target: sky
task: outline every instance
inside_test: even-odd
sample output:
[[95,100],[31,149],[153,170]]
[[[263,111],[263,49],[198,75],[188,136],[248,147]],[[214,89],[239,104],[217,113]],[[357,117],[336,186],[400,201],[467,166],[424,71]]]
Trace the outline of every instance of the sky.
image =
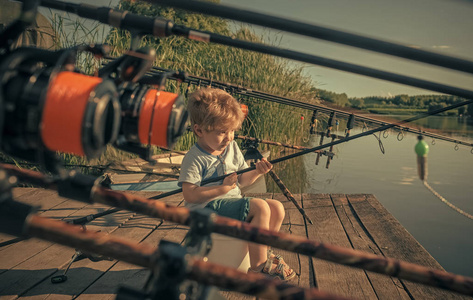
[[[468,0],[299,0],[221,0],[221,4],[227,5],[348,32],[392,42],[425,50],[462,58],[473,61],[473,1]],[[468,89],[473,89],[473,76],[461,72],[451,71],[438,67],[359,49],[330,42],[251,25],[255,32],[275,41],[279,47],[382,70]],[[389,97],[400,94],[416,95],[421,94],[438,94],[438,93],[398,84],[319,66],[304,64],[304,74],[311,77],[315,87],[339,93],[345,93],[350,97],[378,96]],[[72,0],[72,2],[107,6],[119,2],[116,0]]]
[[[473,60],[473,1],[461,0],[295,0],[220,0],[223,4],[307,23],[317,25],[379,39],[438,53]],[[425,64],[324,41],[273,30],[265,30],[263,34],[281,38],[280,47],[383,70],[473,90],[473,76],[471,75]],[[313,80],[317,87],[339,93],[345,93],[350,97],[359,97],[376,95],[388,97],[399,94],[437,94],[433,92],[327,68],[306,64],[305,71]],[[256,32],[262,32],[259,27],[252,25]]]

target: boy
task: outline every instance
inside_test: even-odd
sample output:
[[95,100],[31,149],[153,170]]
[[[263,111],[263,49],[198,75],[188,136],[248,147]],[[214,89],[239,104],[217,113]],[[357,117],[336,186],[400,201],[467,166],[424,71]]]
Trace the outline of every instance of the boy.
[[[179,184],[182,188],[186,206],[190,209],[201,208],[205,207],[213,210],[219,215],[244,221],[261,228],[275,231],[279,231],[285,215],[284,208],[280,202],[272,199],[242,198],[240,187],[252,184],[260,176],[270,171],[273,167],[265,158],[255,164],[256,169],[237,176],[235,172],[248,167],[238,146],[234,140],[234,131],[240,128],[244,118],[239,103],[230,95],[223,90],[207,88],[198,90],[190,95],[188,105],[192,129],[197,138],[197,142],[189,151],[183,159],[179,180]],[[250,267],[249,271],[265,273],[283,280],[289,280],[295,277],[295,273],[283,260],[280,255],[275,256],[268,251],[268,246],[249,243]],[[203,180],[219,176],[231,173],[223,181],[211,183],[201,186]]]

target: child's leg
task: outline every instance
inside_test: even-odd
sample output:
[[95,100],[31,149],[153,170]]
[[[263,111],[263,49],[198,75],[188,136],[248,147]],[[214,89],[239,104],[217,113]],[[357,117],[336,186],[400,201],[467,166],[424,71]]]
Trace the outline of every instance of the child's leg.
[[[271,199],[266,199],[266,200],[255,198],[250,199],[250,208],[247,220],[251,225],[257,226],[263,229],[268,229],[274,231],[279,231],[280,228],[285,215],[284,207],[279,201]],[[264,273],[273,273],[281,262],[284,266],[281,271],[285,273],[284,280],[289,280],[295,276],[295,272],[280,258],[274,255],[268,258],[268,246],[254,243],[248,243],[249,254],[250,258],[250,270],[261,272],[265,264],[267,269]],[[270,261],[269,266],[265,261]]]
[[[271,210],[268,204],[265,200],[257,198],[252,198],[250,201],[250,207],[248,215],[247,220],[250,224],[258,227],[264,229],[269,229]],[[266,262],[267,258],[267,247],[268,246],[249,242],[248,247],[250,259],[250,265],[252,269],[256,269]]]
[[[266,199],[252,198],[250,201],[250,208],[247,219],[248,222],[253,225],[263,229],[268,229],[274,231],[279,231],[280,228],[285,215],[284,207],[279,201],[271,199]],[[252,268],[256,268],[266,261],[267,257],[267,251],[268,247],[265,245],[249,243],[249,247],[250,263]]]
[[285,211],[284,207],[280,201],[272,199],[266,199],[267,204],[268,203],[270,210],[271,214],[270,215],[269,228],[270,230],[278,232],[279,231],[285,216]]

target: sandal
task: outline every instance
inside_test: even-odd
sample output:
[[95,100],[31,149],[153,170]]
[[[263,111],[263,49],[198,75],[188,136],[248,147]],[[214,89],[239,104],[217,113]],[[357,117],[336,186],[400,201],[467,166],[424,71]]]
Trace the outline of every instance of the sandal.
[[286,266],[285,267],[285,268],[289,268],[289,267],[280,254],[275,255],[271,249],[268,249],[268,252],[267,257],[270,259],[272,259],[274,264],[278,264],[280,263]]
[[296,275],[295,271],[288,266],[284,261],[281,255],[273,255],[271,250],[268,250],[268,258],[263,267],[260,271],[256,271],[250,268],[247,270],[256,273],[261,273],[266,274],[274,278],[278,278],[284,281],[288,281],[294,278]]

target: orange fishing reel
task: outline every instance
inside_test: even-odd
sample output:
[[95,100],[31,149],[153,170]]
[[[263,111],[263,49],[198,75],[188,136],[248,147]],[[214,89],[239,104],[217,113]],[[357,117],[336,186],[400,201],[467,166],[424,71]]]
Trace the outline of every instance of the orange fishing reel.
[[117,90],[115,84],[109,80],[73,72],[77,51],[82,50],[88,51],[98,55],[104,51],[101,47],[83,47],[58,51],[51,51],[34,48],[20,48],[0,58],[0,101],[3,108],[3,114],[0,118],[4,128],[0,128],[1,141],[0,146],[1,150],[10,155],[34,162],[39,162],[46,166],[50,163],[50,159],[56,151],[94,158],[100,155],[108,143],[115,141],[118,133],[120,120],[120,107]]
[[163,91],[167,78],[172,76],[184,82],[186,75],[181,72],[167,72],[152,76],[140,77],[151,67],[155,54],[153,49],[142,48],[134,51],[130,51],[122,57],[103,68],[99,74],[106,75],[112,78],[125,78],[126,80],[119,85],[119,100],[121,104],[122,112],[121,124],[118,138],[115,146],[120,149],[138,154],[144,159],[151,160],[150,145],[168,149],[172,148],[177,139],[185,130],[188,114],[182,96],[169,92]]
[[[120,97],[122,108],[122,120],[121,133],[124,139],[128,142],[146,145],[154,145],[163,148],[171,148],[185,129],[185,124],[187,121],[187,111],[185,108],[183,97],[173,93],[163,91],[144,85],[139,84],[134,86],[122,88]],[[119,139],[119,143],[124,141]]]

